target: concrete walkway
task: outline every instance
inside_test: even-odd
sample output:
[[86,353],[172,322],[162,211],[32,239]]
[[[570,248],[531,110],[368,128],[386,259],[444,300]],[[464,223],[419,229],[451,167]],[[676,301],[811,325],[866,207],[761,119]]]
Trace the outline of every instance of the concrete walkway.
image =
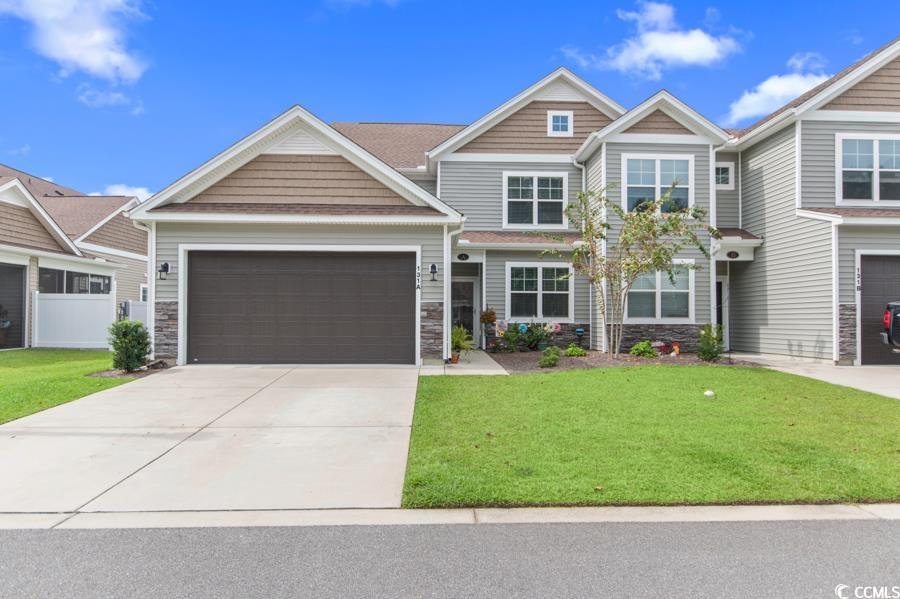
[[457,364],[446,364],[439,360],[435,361],[428,361],[420,368],[420,375],[425,376],[448,375],[508,375],[507,371],[488,354],[481,350],[474,350],[463,355]]
[[8,423],[0,428],[0,513],[18,512],[40,524],[47,521],[46,513],[247,510],[400,507],[418,374],[416,368],[333,368],[241,366],[190,366],[173,369]]
[[836,366],[828,362],[801,359],[783,356],[734,353],[734,358],[748,360],[782,372],[808,377],[834,384],[850,387],[894,398],[900,399],[900,366]]

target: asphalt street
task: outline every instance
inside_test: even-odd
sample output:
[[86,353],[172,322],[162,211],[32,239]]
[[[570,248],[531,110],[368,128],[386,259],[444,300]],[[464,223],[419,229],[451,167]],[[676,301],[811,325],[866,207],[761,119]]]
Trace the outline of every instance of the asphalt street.
[[900,520],[700,523],[645,523],[231,528],[8,531],[0,532],[0,595],[6,597],[457,597],[835,597],[837,585],[849,585],[842,592],[853,593],[855,586],[900,587]]

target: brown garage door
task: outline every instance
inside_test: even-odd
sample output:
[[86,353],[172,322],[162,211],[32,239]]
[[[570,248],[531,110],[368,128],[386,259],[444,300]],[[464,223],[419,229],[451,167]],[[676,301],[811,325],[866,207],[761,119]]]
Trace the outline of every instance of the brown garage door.
[[410,364],[415,362],[415,254],[405,253],[283,252],[192,252],[188,262],[188,362],[193,363],[385,363]]
[[880,333],[883,329],[882,318],[885,306],[890,301],[900,301],[900,256],[861,256],[861,363],[866,364],[900,364],[900,354],[892,353],[889,347],[881,342]]

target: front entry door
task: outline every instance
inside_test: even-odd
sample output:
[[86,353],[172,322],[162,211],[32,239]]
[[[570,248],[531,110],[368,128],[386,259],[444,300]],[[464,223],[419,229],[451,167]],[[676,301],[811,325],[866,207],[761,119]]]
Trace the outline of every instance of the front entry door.
[[477,343],[480,332],[478,328],[479,321],[477,316],[478,304],[478,297],[476,279],[453,279],[451,283],[451,318],[453,326],[461,325],[471,332]]

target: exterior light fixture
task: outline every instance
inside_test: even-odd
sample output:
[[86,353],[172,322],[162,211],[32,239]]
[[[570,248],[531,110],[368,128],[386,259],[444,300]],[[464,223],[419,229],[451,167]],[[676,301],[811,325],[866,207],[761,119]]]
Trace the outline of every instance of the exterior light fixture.
[[429,271],[431,275],[431,281],[437,281],[436,277],[438,270],[438,268],[436,264],[432,263],[430,266]]
[[170,266],[168,262],[163,262],[159,267],[157,271],[157,275],[159,280],[166,280],[167,276],[170,271]]

